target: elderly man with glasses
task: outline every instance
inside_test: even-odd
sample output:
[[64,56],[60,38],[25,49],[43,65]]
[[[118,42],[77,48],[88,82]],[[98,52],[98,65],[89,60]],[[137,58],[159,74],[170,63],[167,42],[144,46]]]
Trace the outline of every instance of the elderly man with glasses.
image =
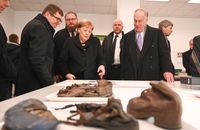
[[54,28],[56,28],[61,22],[62,17],[63,15],[63,11],[57,6],[53,4],[49,4],[43,11],[42,14],[39,14],[32,20],[27,24],[25,26],[22,32],[21,39],[21,55],[19,65],[19,72],[16,90],[16,95],[18,95],[26,93],[46,86],[50,85],[54,83],[53,77],[53,73],[54,51],[54,45],[53,36],[55,31]]

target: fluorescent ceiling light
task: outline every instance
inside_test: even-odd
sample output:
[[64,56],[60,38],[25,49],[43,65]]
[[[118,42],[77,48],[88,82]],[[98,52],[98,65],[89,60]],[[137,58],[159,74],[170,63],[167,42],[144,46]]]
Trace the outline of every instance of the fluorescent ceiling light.
[[188,3],[200,3],[200,0],[189,0]]
[[144,0],[147,1],[151,1],[164,2],[169,2],[171,0]]

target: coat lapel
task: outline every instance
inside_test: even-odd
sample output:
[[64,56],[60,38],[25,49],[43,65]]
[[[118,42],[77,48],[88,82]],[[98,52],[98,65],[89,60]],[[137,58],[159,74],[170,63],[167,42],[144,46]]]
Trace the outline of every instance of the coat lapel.
[[152,38],[151,33],[149,31],[149,27],[147,24],[147,26],[144,38],[143,47],[141,53],[142,58],[143,57],[147,51],[149,47],[150,47],[152,43],[151,44]]
[[133,30],[130,34],[129,38],[130,38],[129,42],[130,40],[129,47],[129,51],[130,55],[131,63],[134,65],[137,58],[136,55],[136,42],[135,35],[135,31]]

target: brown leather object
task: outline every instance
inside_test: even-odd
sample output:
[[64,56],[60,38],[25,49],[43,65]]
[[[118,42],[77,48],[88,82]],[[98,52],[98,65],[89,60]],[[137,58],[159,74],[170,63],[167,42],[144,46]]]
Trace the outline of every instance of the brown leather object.
[[15,105],[7,110],[4,117],[5,123],[2,129],[3,130],[51,130],[55,129],[60,122],[54,116],[41,101],[37,99],[27,99]]
[[112,83],[110,81],[106,80],[99,80],[98,79],[97,84],[86,83],[80,84],[72,84],[71,86],[67,86],[66,88],[59,90],[58,95],[57,93],[58,97],[107,97],[112,96]]
[[131,114],[135,117],[139,119],[144,119],[153,116],[154,118],[154,124],[160,127],[168,129],[177,129],[181,128],[182,105],[181,99],[179,95],[167,86],[167,84],[163,81],[158,82],[154,81],[153,81],[149,83],[152,87],[153,88],[146,89],[141,93],[140,97],[137,97],[130,99],[127,108],[127,112]]
[[[139,125],[137,119],[136,119],[132,116],[131,115],[124,112],[121,102],[119,99],[109,98],[107,104],[86,103],[85,103],[73,105],[68,105],[63,108],[59,108],[61,109],[70,108],[68,107],[76,106],[77,110],[76,111],[72,111],[70,112],[75,113],[69,117],[67,121],[65,121],[66,124],[81,125],[89,126],[94,127],[104,128],[107,130],[139,130]],[[79,115],[79,119],[73,117],[75,117],[76,116]]]

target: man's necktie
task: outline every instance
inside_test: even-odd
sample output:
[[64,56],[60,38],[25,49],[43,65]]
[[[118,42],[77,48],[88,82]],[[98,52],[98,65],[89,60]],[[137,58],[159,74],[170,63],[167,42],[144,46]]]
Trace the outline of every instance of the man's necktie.
[[116,34],[113,41],[113,63],[114,61],[115,51],[116,43],[118,35]]
[[116,34],[113,42],[113,49],[115,50],[117,38],[119,36],[117,35]]
[[167,40],[167,45],[169,49],[170,54],[171,53],[171,49],[170,42],[171,41]]
[[137,40],[137,44],[141,52],[142,48],[142,38],[141,33],[138,33]]

